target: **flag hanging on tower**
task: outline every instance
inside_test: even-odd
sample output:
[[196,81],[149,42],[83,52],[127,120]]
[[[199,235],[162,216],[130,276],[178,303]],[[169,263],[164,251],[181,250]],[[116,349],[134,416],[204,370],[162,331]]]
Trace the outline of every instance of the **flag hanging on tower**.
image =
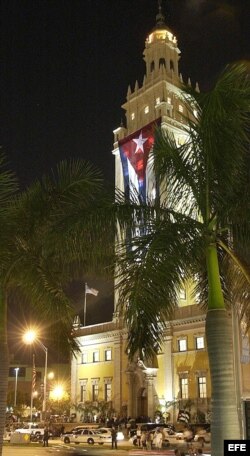
[[35,360],[35,356],[33,353],[33,359],[32,374],[32,392],[36,391],[35,390],[36,384],[36,375]]
[[148,175],[149,171],[149,155],[154,143],[154,130],[160,123],[160,119],[157,119],[134,133],[126,137],[118,142],[123,171],[124,183],[124,192],[128,197],[132,189],[137,191],[143,201],[146,201],[146,197],[148,192],[147,184],[149,181]]

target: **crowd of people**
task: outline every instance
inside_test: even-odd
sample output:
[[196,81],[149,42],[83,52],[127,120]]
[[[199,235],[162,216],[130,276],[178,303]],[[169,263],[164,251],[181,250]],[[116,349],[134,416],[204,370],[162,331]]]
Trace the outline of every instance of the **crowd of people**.
[[[158,428],[152,431],[148,430],[149,431],[142,430],[140,426],[138,426],[136,432],[136,445],[143,449],[150,450],[155,449],[160,450],[162,447],[164,439],[164,433],[162,429]],[[190,442],[188,445],[188,452],[189,456],[202,456],[203,452],[202,448],[195,448]],[[178,447],[175,451],[175,456],[182,456],[186,455],[186,452],[182,452]]]

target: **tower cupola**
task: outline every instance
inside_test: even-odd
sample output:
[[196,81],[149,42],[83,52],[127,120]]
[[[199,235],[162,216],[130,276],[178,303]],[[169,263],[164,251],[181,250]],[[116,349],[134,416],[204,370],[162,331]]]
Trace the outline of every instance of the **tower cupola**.
[[156,16],[156,24],[155,26],[148,36],[145,43],[144,58],[146,65],[146,77],[157,77],[162,69],[171,80],[179,78],[178,63],[180,56],[180,51],[177,45],[177,39],[165,23],[165,17],[162,11],[162,1],[158,0],[158,12]]

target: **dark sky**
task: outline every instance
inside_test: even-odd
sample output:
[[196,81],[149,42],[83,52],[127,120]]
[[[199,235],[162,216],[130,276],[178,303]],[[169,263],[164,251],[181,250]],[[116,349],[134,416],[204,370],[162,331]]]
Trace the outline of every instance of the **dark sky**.
[[[144,63],[142,57],[146,37],[155,25],[155,17],[158,11],[157,0],[2,0],[1,5],[3,70],[1,80],[2,121],[0,143],[9,160],[10,167],[16,171],[22,187],[49,170],[63,158],[80,157],[90,161],[103,170],[105,177],[114,182],[114,160],[111,153],[113,142],[113,130],[119,126],[123,115],[121,107],[125,100],[128,84],[133,88],[137,78],[141,85],[144,73]],[[190,76],[193,83],[198,81],[202,90],[211,86],[216,76],[228,62],[250,57],[249,32],[250,0],[163,0],[163,9],[167,23],[177,37],[182,56],[179,67],[185,81]],[[101,289],[98,298],[88,297],[89,306],[93,305],[96,315],[105,311],[106,319],[112,319],[112,285],[106,293],[104,284],[100,286],[93,280],[90,285]],[[82,311],[83,296],[78,296],[79,306]],[[19,320],[22,314],[16,313],[15,319]],[[88,315],[88,324],[94,323]]]
[[[3,115],[3,126],[0,140],[12,168],[16,170],[22,186],[49,170],[60,160],[69,157],[80,157],[91,161],[104,171],[105,177],[114,180],[114,165],[111,153],[113,140],[112,132],[120,123],[123,114],[120,106],[125,100],[128,84],[133,88],[136,78],[141,84],[144,71],[142,56],[146,36],[154,26],[158,0],[2,0],[2,38],[4,62],[2,87]],[[189,75],[194,83],[198,80],[201,88],[206,89],[220,70],[230,61],[250,57],[249,34],[250,0],[163,0],[163,10],[168,24],[176,34],[182,55],[180,68],[185,80]]]

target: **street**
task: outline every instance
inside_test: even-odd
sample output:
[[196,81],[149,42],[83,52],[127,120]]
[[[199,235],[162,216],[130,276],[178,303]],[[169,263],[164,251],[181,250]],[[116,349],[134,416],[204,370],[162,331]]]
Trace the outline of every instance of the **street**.
[[33,444],[21,446],[17,445],[5,445],[3,448],[3,456],[48,456],[52,455],[65,456],[99,456],[115,454],[117,456],[127,456],[125,455],[133,456],[146,454],[155,455],[173,455],[175,451],[171,450],[151,451],[145,451],[141,449],[137,449],[132,446],[130,450],[119,448],[117,450],[113,450],[108,446],[85,447],[81,446],[65,445],[58,441],[53,441],[49,443],[49,447],[45,447],[45,448],[38,444]]

